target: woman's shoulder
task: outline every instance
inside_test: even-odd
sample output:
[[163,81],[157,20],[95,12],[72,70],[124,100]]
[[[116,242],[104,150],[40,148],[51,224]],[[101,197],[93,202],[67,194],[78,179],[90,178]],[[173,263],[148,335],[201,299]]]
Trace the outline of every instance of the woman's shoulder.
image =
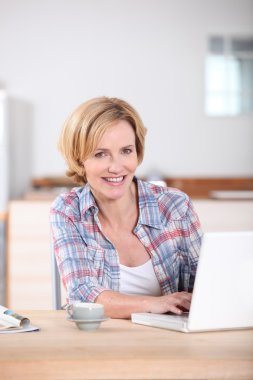
[[147,196],[154,199],[158,206],[159,210],[161,213],[174,219],[179,219],[185,217],[191,204],[191,201],[188,195],[182,191],[176,188],[169,187],[157,185],[153,183],[142,181],[142,183],[146,189]]
[[64,216],[73,217],[73,216],[78,217],[80,214],[80,197],[84,189],[83,187],[75,187],[68,191],[60,194],[56,197],[51,206],[51,213],[60,213],[66,215]]

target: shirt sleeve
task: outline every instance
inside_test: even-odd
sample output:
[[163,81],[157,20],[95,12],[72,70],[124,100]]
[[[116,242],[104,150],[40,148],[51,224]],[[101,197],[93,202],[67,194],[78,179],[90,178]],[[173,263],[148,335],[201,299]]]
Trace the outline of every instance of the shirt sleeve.
[[67,292],[67,302],[72,303],[73,301],[94,302],[97,296],[104,290],[108,290],[100,285],[98,281],[97,274],[92,258],[88,253],[88,247],[80,234],[74,222],[62,212],[52,209],[51,208],[50,219],[51,223],[52,241],[53,248],[61,278]]
[[179,288],[185,291],[192,292],[194,285],[200,250],[202,238],[203,234],[198,216],[193,207],[192,201],[188,197],[187,202],[187,211],[182,221],[182,230],[183,236],[181,248],[182,250],[182,263],[180,272]]

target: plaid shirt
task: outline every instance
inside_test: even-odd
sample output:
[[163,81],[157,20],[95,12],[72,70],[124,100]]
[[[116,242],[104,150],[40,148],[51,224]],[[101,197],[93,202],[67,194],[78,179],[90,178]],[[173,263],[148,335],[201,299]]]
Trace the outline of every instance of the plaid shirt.
[[[98,218],[98,208],[88,183],[83,187],[77,187],[65,194],[60,195],[53,203],[50,214],[54,248],[58,266],[63,283],[67,291],[68,302],[78,300],[86,302],[93,302],[100,293],[105,290],[119,291],[120,279],[120,273],[119,258],[116,250],[110,241],[106,239],[102,232],[101,225]],[[170,188],[165,188],[135,179],[138,187],[138,196],[139,216],[137,224],[133,232],[142,243],[151,257],[153,267],[161,288],[162,294],[167,294],[179,291],[192,291],[194,282],[202,236],[199,220],[187,195],[178,190]]]

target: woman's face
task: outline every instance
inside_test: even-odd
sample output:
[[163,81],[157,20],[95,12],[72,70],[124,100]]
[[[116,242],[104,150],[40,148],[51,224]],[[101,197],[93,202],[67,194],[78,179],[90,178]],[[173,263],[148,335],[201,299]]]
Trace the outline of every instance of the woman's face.
[[94,195],[98,201],[103,201],[116,200],[128,195],[129,193],[135,171],[138,165],[138,159],[136,149],[135,134],[131,125],[126,120],[120,120],[107,129],[99,141],[97,147],[92,153],[84,162],[84,166],[86,173],[86,177]]

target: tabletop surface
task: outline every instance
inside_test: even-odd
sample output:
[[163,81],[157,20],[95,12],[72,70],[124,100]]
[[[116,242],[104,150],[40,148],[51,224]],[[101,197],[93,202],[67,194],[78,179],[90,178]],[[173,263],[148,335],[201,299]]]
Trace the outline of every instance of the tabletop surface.
[[0,334],[0,379],[30,380],[65,379],[181,379],[253,379],[253,330],[244,330],[198,333],[188,334],[134,324],[128,320],[111,319],[102,323],[100,329],[94,332],[84,332],[77,329],[73,323],[67,321],[67,315],[65,311],[18,311],[29,318],[31,323],[40,327],[40,331],[14,334]]

